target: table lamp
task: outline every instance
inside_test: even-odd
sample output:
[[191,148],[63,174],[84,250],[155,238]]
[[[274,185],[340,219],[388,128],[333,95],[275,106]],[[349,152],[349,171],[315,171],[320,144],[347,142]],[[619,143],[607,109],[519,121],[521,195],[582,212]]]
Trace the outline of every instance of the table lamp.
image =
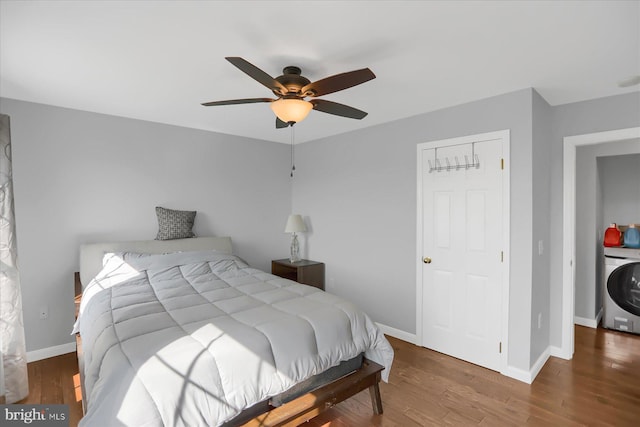
[[291,214],[288,218],[285,229],[285,233],[292,233],[291,245],[290,250],[290,262],[293,263],[300,261],[299,250],[299,245],[296,233],[299,232],[305,232],[306,228],[305,224],[301,215],[295,214]]

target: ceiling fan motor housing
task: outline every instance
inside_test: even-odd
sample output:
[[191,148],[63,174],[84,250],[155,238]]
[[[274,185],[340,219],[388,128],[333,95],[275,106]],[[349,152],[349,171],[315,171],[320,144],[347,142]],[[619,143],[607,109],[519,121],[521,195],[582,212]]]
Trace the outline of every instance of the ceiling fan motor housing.
[[308,91],[303,94],[299,92],[303,87],[311,83],[307,78],[301,75],[301,69],[296,66],[288,66],[283,69],[283,74],[274,79],[287,88],[288,92],[285,94],[281,94],[275,91],[273,92],[277,96],[294,96],[300,98],[314,95],[313,91]]

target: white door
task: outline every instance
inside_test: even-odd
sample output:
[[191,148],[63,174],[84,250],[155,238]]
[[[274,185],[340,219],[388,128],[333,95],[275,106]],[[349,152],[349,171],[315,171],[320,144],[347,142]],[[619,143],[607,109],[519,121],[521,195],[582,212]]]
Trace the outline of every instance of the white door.
[[422,152],[422,258],[422,342],[424,346],[493,370],[501,370],[501,355],[504,242],[503,213],[503,139],[492,140],[424,148]]

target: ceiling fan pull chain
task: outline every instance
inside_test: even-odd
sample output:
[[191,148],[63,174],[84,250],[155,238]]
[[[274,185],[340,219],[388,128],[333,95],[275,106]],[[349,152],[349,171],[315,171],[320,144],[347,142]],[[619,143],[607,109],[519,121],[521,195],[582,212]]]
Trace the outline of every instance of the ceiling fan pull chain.
[[295,169],[294,150],[294,126],[293,122],[290,126],[291,130],[291,141],[290,139],[291,147],[291,170],[290,177],[293,178]]

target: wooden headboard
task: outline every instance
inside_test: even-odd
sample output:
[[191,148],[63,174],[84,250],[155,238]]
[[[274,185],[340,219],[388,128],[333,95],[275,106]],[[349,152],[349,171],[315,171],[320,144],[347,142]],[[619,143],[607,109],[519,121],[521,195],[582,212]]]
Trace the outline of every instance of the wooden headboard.
[[192,238],[168,240],[155,240],[111,242],[84,244],[80,245],[80,279],[83,287],[87,285],[91,279],[99,273],[103,266],[103,258],[105,253],[116,252],[129,252],[155,254],[184,251],[212,250],[216,250],[228,253],[232,253],[231,237],[199,237],[197,238]]

